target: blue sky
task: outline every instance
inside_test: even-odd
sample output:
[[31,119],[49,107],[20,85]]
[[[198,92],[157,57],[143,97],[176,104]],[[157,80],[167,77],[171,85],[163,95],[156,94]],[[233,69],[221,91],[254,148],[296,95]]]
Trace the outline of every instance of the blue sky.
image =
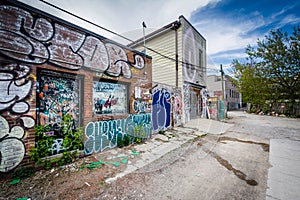
[[282,31],[292,32],[294,26],[300,24],[300,1],[286,0],[259,0],[253,1],[231,0],[223,1],[213,2],[203,7],[199,8],[191,14],[189,20],[197,29],[201,33],[207,38],[208,53],[208,61],[209,66],[222,64],[228,67],[234,58],[242,59],[245,55],[245,49],[248,44],[255,45],[258,39],[264,39],[264,36],[268,34],[271,29],[282,29]]
[[[239,0],[137,0],[53,0],[45,0],[51,3],[97,24],[127,37],[136,38],[142,37],[142,23],[144,20],[148,27],[146,31],[150,32],[165,25],[177,20],[180,15],[184,15],[199,32],[206,38],[207,44],[207,62],[208,72],[217,72],[221,63],[225,69],[229,67],[233,59],[241,59],[246,56],[244,52],[247,45],[255,45],[258,39],[264,39],[264,37],[272,29],[280,29],[290,32],[293,26],[300,24],[300,0],[255,0],[251,1]],[[113,35],[89,24],[83,22],[53,8],[37,0],[19,0],[25,3],[93,31],[105,37],[116,39]]]

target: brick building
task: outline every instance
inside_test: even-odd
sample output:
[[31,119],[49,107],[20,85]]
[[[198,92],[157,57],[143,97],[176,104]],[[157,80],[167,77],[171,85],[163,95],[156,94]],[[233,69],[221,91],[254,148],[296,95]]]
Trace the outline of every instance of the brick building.
[[35,125],[49,125],[55,141],[51,148],[54,155],[61,151],[63,139],[60,133],[62,115],[71,114],[74,120],[74,127],[83,127],[85,136],[84,147],[84,153],[89,154],[102,151],[107,148],[114,148],[117,144],[117,137],[126,134],[131,135],[135,134],[133,130],[136,125],[141,125],[147,137],[152,134],[151,119],[151,96],[148,91],[151,87],[152,78],[151,71],[151,57],[132,49],[114,42],[92,32],[38,10],[19,2],[11,1],[0,1],[0,89],[1,93],[0,100],[0,172],[8,172],[19,166],[31,164],[28,155],[31,148],[35,146],[36,139],[34,129]]

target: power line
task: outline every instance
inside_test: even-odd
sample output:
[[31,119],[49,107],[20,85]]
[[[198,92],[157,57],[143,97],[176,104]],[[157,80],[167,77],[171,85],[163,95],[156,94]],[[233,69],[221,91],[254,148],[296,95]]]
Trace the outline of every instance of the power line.
[[134,41],[119,34],[114,32],[99,25],[95,23],[85,19],[66,10],[55,5],[43,0],[39,0],[42,2],[57,9],[70,15],[86,22],[93,25],[106,31],[116,35],[122,38],[131,42],[135,42]]
[[[70,15],[83,21],[93,25],[97,27],[115,35],[133,43],[136,42],[132,40],[115,32],[101,26],[95,23],[85,19],[62,8],[55,5],[44,0],[39,0],[42,2],[46,4]],[[147,49],[163,57],[164,58],[168,59],[172,61],[176,62],[176,59],[163,54],[149,47],[144,47]],[[194,65],[194,64],[182,61],[179,60],[180,63],[186,65],[193,67],[195,67],[194,69],[196,70],[196,67],[201,68],[200,67],[199,65]],[[204,68],[207,69],[215,70],[216,69],[210,68]]]

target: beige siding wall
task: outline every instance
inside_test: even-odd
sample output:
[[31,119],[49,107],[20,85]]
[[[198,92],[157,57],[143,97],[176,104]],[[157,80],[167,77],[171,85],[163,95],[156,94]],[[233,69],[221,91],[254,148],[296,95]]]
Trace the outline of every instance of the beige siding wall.
[[[162,56],[147,49],[146,54],[152,56],[152,81],[167,84],[172,86],[176,86],[176,65],[175,58],[176,60],[175,37],[175,31],[171,30],[166,33],[158,37],[146,42],[146,46],[162,54],[171,58],[171,59],[166,58]],[[180,83],[182,83],[182,68],[179,62],[179,86],[181,86]],[[136,50],[141,51],[145,48],[141,45],[137,46],[139,47],[135,47]],[[181,48],[180,35],[178,35],[178,44],[180,50]],[[181,52],[178,58],[180,59]]]

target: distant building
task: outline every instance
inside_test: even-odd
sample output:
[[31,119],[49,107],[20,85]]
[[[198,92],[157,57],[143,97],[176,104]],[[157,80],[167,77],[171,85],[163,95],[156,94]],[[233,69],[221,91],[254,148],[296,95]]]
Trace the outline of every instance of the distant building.
[[[181,102],[183,110],[182,123],[188,122],[191,119],[203,116],[206,116],[206,99],[205,101],[206,95],[200,95],[206,92],[200,90],[207,88],[206,87],[206,40],[190,23],[184,16],[180,16],[179,19],[145,36],[145,38],[141,38],[130,44],[128,46],[139,51],[146,49],[146,54],[152,56],[152,80],[155,82],[161,83],[180,88],[182,92],[182,102]],[[144,47],[144,41],[146,47]]]
[[224,90],[225,95],[222,94],[222,85],[221,76],[214,75],[210,75],[208,76],[207,77],[207,85],[208,95],[211,97],[217,97],[221,100],[224,100],[225,105],[227,105],[227,110],[232,110],[239,109],[241,106],[241,94],[238,90],[231,77],[227,75],[224,76]]

